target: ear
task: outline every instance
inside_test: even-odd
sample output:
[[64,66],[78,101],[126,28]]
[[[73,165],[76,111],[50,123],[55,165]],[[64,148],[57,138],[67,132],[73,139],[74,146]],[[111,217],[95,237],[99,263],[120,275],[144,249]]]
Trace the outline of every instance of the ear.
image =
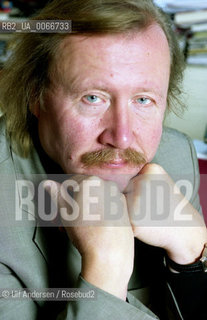
[[38,119],[40,114],[40,103],[38,102],[35,103],[29,106],[29,109],[32,114]]

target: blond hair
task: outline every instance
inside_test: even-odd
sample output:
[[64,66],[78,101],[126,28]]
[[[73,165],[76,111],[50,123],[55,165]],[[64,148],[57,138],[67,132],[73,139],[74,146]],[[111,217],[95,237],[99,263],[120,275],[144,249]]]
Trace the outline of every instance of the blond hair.
[[[9,134],[12,140],[24,156],[28,155],[32,142],[29,131],[31,124],[32,115],[29,107],[42,99],[44,95],[45,89],[49,87],[50,81],[54,76],[52,73],[52,62],[56,60],[55,57],[61,42],[64,38],[70,36],[69,34],[47,33],[27,33],[23,34],[17,34],[14,39],[12,53],[1,73],[0,82],[0,104],[1,110],[6,118],[7,133]],[[163,30],[167,38],[170,50],[171,58],[171,69],[168,94],[168,108],[174,108],[173,102],[178,99],[180,92],[180,84],[182,80],[184,65],[183,57],[181,53],[175,36],[170,23],[166,16],[155,6],[151,0],[54,0],[32,19],[39,20],[72,20],[72,34],[103,34],[122,33],[130,31],[142,30],[156,22]]]

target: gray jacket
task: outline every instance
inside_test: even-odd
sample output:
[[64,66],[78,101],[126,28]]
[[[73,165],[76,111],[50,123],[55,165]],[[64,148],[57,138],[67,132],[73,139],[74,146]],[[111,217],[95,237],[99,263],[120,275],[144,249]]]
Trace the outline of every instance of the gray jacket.
[[[64,233],[59,232],[58,228],[49,228],[37,227],[37,222],[30,208],[21,208],[21,204],[18,198],[18,188],[14,182],[22,175],[39,174],[38,178],[45,179],[46,175],[37,153],[34,149],[26,160],[22,158],[12,151],[9,140],[5,138],[4,118],[0,118],[0,181],[1,185],[0,200],[0,287],[17,289],[26,288],[67,288],[71,287],[84,288],[91,290],[96,289],[97,297],[94,301],[82,300],[74,302],[55,302],[35,301],[31,299],[7,299],[0,297],[0,320],[29,320],[45,318],[51,319],[102,320],[110,319],[117,320],[147,320],[158,319],[151,310],[156,311],[157,305],[161,305],[170,318],[170,313],[174,314],[176,319],[180,318],[168,286],[165,282],[161,268],[163,254],[162,250],[148,246],[138,241],[136,243],[134,271],[129,284],[128,293],[128,303],[121,300],[99,289],[88,283],[80,277],[81,260],[80,255]],[[193,191],[190,201],[196,209],[200,210],[198,194],[199,176],[196,155],[191,140],[183,134],[168,128],[163,129],[162,140],[153,162],[160,164],[170,175],[175,180],[188,178],[192,183]],[[17,217],[21,217],[21,221],[17,221]]]

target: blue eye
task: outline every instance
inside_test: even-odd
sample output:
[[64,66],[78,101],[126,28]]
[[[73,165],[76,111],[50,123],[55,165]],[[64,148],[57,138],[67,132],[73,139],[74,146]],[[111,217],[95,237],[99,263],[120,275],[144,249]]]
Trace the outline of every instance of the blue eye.
[[139,103],[143,105],[147,105],[151,103],[151,99],[144,97],[140,97],[142,98],[138,98],[137,100]]
[[91,103],[95,103],[100,102],[100,98],[95,95],[87,95],[86,98],[87,101]]

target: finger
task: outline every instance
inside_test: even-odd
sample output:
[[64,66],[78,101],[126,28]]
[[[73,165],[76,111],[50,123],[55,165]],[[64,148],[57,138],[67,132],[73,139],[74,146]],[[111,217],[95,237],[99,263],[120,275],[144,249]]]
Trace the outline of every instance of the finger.
[[[163,177],[165,175],[166,177],[166,173],[164,169],[159,165],[153,163],[149,163],[145,165],[139,173],[139,174],[132,179],[131,179],[129,184],[128,185],[125,189],[123,193],[126,195],[130,194],[136,191],[137,193],[139,185],[144,181],[145,182],[146,182],[154,175],[159,175]],[[150,176],[151,174],[151,177]]]
[[165,171],[161,166],[154,163],[149,163],[145,165],[139,173],[140,174],[163,174],[167,173]]
[[[48,193],[53,204],[53,208],[55,208],[55,218],[52,220],[51,221],[54,226],[62,226],[61,221],[58,214],[59,201],[60,197],[59,196],[60,188],[60,184],[52,180],[45,180],[43,184],[43,186],[44,190]],[[51,203],[50,206],[52,206]]]
[[46,180],[45,182],[44,180],[43,186],[44,188],[55,202],[57,203],[58,199],[59,201],[59,196],[60,184],[52,180]]

